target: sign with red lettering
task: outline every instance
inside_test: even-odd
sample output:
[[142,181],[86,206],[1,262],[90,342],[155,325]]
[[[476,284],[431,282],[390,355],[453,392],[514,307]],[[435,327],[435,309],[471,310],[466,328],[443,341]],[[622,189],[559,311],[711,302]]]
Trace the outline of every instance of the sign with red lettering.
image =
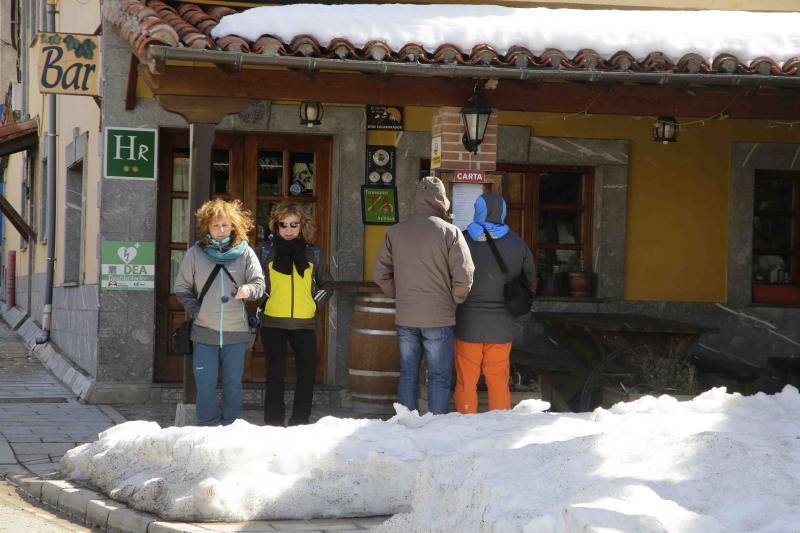
[[97,35],[58,33],[39,33],[39,89],[41,93],[50,93],[98,96],[99,57],[100,53],[99,41]]
[[486,177],[485,171],[475,170],[463,170],[459,171],[455,171],[453,180],[461,182],[474,182],[481,183],[485,181]]

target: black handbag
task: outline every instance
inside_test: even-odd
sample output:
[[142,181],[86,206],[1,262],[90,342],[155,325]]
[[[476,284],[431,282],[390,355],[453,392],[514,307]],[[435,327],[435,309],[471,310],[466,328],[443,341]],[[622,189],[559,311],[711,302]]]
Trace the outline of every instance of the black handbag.
[[[172,348],[175,353],[181,355],[191,355],[193,352],[193,344],[191,340],[191,335],[192,319],[187,319],[172,332]],[[221,269],[223,265],[217,264],[211,272],[204,285],[198,299],[201,305],[205,295],[211,286],[213,279]]]
[[[520,273],[517,277],[505,283],[503,288],[505,304],[509,312],[515,317],[521,316],[529,312],[533,299],[533,295],[523,273]],[[500,255],[495,243],[488,231],[484,227],[484,234],[501,271],[504,275],[508,275],[508,268]]]

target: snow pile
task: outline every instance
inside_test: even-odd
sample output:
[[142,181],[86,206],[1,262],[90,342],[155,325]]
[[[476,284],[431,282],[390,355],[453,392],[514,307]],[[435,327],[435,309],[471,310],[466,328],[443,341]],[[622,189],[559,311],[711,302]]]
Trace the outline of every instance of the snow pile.
[[555,414],[543,412],[547,402],[525,401],[511,411],[471,415],[420,416],[399,406],[397,415],[388,422],[326,417],[314,425],[290,428],[257,427],[240,421],[226,428],[159,428],[156,423],[130,422],[105,431],[98,441],[75,448],[64,456],[64,465],[71,478],[88,482],[114,498],[166,518],[183,520],[329,517],[396,514],[380,528],[385,531],[453,531],[554,532],[609,528],[628,531],[792,531],[800,520],[800,393],[789,385],[780,394],[743,397],[717,388],[684,403],[667,396],[646,398],[589,413]]
[[291,42],[296,35],[311,35],[324,47],[334,38],[344,38],[360,49],[373,40],[383,41],[396,51],[409,43],[416,43],[433,53],[441,44],[450,43],[468,54],[476,44],[488,44],[503,55],[514,45],[524,46],[537,55],[550,48],[560,49],[571,58],[582,49],[592,49],[607,59],[620,50],[629,51],[639,62],[652,52],[662,52],[675,62],[688,53],[699,53],[710,64],[720,53],[733,54],[745,63],[764,55],[781,62],[800,54],[800,13],[766,13],[719,11],[659,11],[517,8],[483,5],[420,5],[398,4],[322,5],[299,4],[295,5],[256,7],[237,14],[225,16],[212,31],[213,38],[236,35],[255,42],[261,35],[271,35],[285,42]]

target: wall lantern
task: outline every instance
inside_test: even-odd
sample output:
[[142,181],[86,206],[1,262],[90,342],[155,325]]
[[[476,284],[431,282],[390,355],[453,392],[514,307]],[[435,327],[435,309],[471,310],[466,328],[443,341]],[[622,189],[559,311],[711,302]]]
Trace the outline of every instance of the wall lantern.
[[677,121],[674,117],[663,116],[659,116],[653,126],[653,140],[665,144],[678,141],[677,140],[679,125]]
[[462,138],[462,142],[466,150],[474,154],[478,154],[478,147],[483,141],[486,128],[492,111],[490,107],[483,102],[480,98],[476,87],[473,94],[464,105],[461,112],[462,123],[465,131]]
[[299,108],[300,124],[310,127],[317,125],[321,125],[321,121],[323,114],[323,108],[320,102],[304,102],[306,101],[300,103]]

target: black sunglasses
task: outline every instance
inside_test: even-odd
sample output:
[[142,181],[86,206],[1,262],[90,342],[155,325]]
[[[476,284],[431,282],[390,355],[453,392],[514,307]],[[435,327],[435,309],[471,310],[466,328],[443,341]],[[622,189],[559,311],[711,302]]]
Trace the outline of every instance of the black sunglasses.
[[301,222],[289,222],[291,223],[284,222],[280,222],[278,223],[280,227],[281,228],[286,229],[291,227],[292,228],[296,228],[300,227]]

